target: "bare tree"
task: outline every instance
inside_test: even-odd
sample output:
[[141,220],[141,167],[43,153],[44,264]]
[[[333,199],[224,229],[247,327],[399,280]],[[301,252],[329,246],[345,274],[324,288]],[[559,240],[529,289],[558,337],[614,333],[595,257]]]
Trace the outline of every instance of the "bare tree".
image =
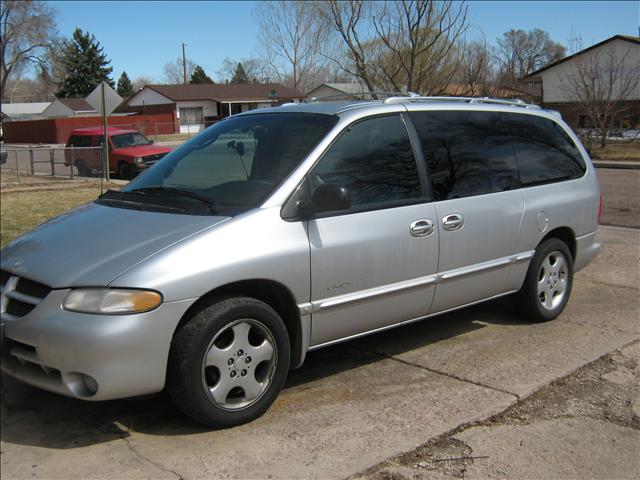
[[[184,75],[182,58],[177,58],[175,61],[166,63],[163,67],[164,81],[169,84],[184,84],[183,73]],[[191,76],[197,65],[190,59],[186,59],[187,81]]]
[[[600,136],[600,147],[605,148],[607,141],[607,137],[615,122],[628,108],[627,101],[636,96],[640,87],[640,57],[636,50],[628,49],[623,52],[611,47],[603,48],[580,54],[572,62],[574,67],[567,70],[560,78],[561,88],[564,94],[579,106],[588,117],[593,128],[597,129]],[[591,130],[585,142],[591,148]]]
[[370,33],[372,4],[363,0],[331,0],[324,2],[318,2],[315,6],[320,14],[319,18],[323,19],[334,34],[328,38],[327,46],[322,53],[327,58],[336,64],[347,74],[360,80],[371,93],[376,91],[376,78],[377,62],[376,53],[377,47]]
[[20,72],[32,66],[44,67],[46,63],[46,53],[53,41],[55,34],[55,11],[48,3],[30,0],[3,0],[0,5],[0,49],[1,53],[0,74],[0,98],[5,99],[5,89],[13,74]]
[[146,85],[154,84],[156,82],[155,81],[152,77],[148,76],[142,75],[137,77],[132,80],[133,90],[134,94],[144,87]]
[[229,82],[233,77],[238,64],[241,63],[245,71],[246,75],[251,83],[269,83],[271,80],[271,71],[266,61],[259,58],[243,58],[238,60],[227,57],[223,60],[221,68],[216,73],[217,81],[221,83]]
[[461,47],[461,57],[459,65],[454,78],[457,86],[457,90],[454,94],[466,96],[491,96],[495,95],[495,90],[493,87],[493,69],[491,53],[484,38],[482,40],[469,42],[465,42]]
[[381,60],[385,63],[380,71],[382,80],[395,91],[409,91],[424,94],[442,94],[449,84],[460,60],[458,44],[467,27],[467,8],[464,2],[449,0],[440,1],[428,0],[399,0],[384,3],[375,13],[373,24],[377,36],[383,47]]
[[318,11],[311,2],[302,0],[261,1],[258,5],[256,11],[259,27],[259,38],[260,50],[277,80],[282,83],[301,92],[305,92],[309,90],[316,74],[323,66],[326,60],[319,52],[319,48],[326,38],[325,24],[318,21]]
[[504,33],[502,37],[497,39],[498,45],[494,52],[499,71],[499,76],[498,80],[501,87],[506,89],[517,90],[520,86],[522,78],[540,68],[565,56],[566,48],[559,43],[553,41],[545,30],[535,29],[528,32],[513,29]]

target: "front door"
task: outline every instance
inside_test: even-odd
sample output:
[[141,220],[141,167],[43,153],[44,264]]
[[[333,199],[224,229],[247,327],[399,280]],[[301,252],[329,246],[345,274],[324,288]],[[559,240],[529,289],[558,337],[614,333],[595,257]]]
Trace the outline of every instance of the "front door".
[[439,273],[438,283],[431,312],[436,313],[501,294],[510,289],[509,271],[520,256],[516,252],[524,208],[524,203],[517,166],[511,144],[507,140],[500,116],[495,111],[437,111],[409,112],[419,135],[435,198],[440,242]]
[[311,345],[315,346],[424,316],[428,313],[434,292],[438,257],[438,235],[436,211],[433,203],[427,201],[424,187],[403,120],[399,114],[365,119],[347,128],[308,175],[311,189],[322,183],[341,185],[349,191],[352,207],[347,211],[321,213],[307,224],[311,257],[312,328]]

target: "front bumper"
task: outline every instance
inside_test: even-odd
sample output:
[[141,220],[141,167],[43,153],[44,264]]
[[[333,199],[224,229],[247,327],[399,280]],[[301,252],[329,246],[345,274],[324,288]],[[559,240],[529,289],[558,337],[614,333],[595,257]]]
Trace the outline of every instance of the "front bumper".
[[[62,302],[68,290],[52,290],[40,304],[24,317],[3,321],[1,361],[2,371],[28,384],[63,395],[89,400],[106,400],[130,397],[158,392],[164,388],[167,363],[172,336],[179,321],[195,299],[184,300],[164,303],[151,312],[131,315],[94,315],[66,311],[61,308]],[[87,386],[87,375],[97,383],[97,392],[91,383]]]

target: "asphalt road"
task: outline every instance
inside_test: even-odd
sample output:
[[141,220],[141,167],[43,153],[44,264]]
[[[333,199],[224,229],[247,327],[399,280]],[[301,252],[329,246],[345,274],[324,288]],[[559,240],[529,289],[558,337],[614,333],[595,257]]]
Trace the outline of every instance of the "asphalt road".
[[[43,392],[4,377],[2,384],[0,463],[3,478],[333,478],[350,476],[461,426],[498,414],[555,380],[639,338],[640,230],[601,226],[598,236],[605,246],[601,255],[587,268],[576,275],[572,298],[563,316],[553,322],[531,325],[513,312],[507,299],[437,317],[406,327],[311,353],[302,369],[292,373],[284,391],[266,415],[252,423],[228,430],[206,431],[180,414],[163,395],[141,400],[87,403]],[[616,455],[610,444],[603,446],[602,455]],[[637,429],[630,437],[633,442],[639,441]],[[560,461],[571,462],[570,451]]]
[[601,223],[605,225],[627,226],[628,227],[640,228],[640,170],[636,169],[595,169],[600,183],[602,195],[602,206]]

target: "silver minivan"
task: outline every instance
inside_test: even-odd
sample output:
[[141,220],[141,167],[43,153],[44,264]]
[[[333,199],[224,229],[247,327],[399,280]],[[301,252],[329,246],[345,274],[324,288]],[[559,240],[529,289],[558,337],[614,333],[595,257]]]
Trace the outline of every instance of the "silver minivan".
[[208,426],[228,426],[250,421],[265,412],[280,392],[289,370],[301,366],[308,351],[509,294],[518,294],[523,313],[534,321],[552,320],[562,312],[570,296],[573,274],[593,260],[600,247],[595,238],[600,206],[599,187],[587,152],[557,113],[519,102],[486,99],[397,96],[385,100],[298,104],[251,111],[220,121],[174,151],[119,191],[108,191],[95,201],[50,220],[10,243],[1,255],[2,371],[29,384],[75,398],[98,401],[167,391],[183,413]]

